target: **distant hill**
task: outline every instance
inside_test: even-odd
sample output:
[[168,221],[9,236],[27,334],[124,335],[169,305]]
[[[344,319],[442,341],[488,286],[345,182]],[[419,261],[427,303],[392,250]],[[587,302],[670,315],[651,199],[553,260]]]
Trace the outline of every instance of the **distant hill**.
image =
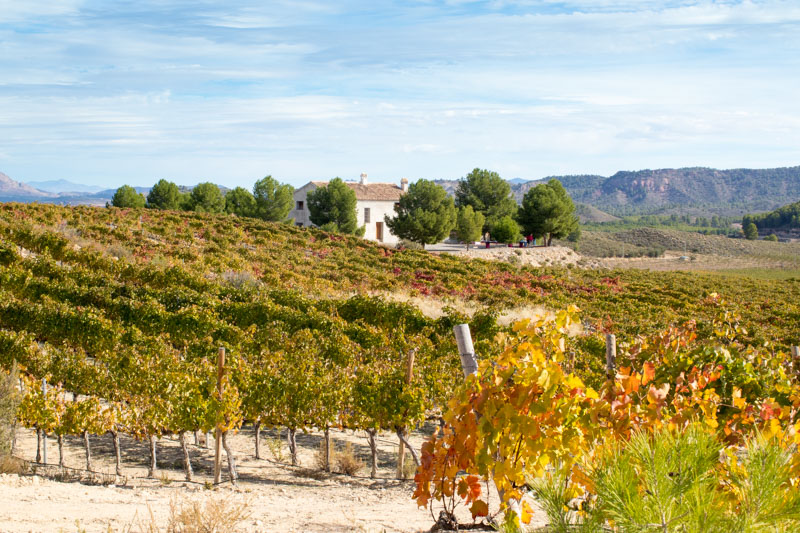
[[[65,180],[54,180],[19,183],[0,171],[0,202],[28,202],[51,203],[69,205],[86,205],[103,206],[110,202],[117,188],[108,189],[76,183]],[[147,195],[152,187],[133,186],[137,192]],[[179,185],[179,190],[184,193],[191,192],[194,186]],[[217,185],[223,193],[227,193],[230,189],[223,186]]]
[[621,171],[607,178],[599,176],[558,176],[575,201],[588,204],[615,215],[653,213],[739,216],[745,213],[771,210],[789,201],[800,200],[800,167],[793,167],[769,169],[740,169],[724,170],[697,167],[693,168],[630,171]]
[[30,181],[26,184],[41,191],[55,193],[97,193],[103,191],[103,187],[80,184],[61,179],[57,180],[39,181]]
[[590,222],[593,223],[598,223],[613,222],[621,219],[590,205],[579,203],[575,203],[576,213],[582,223]]
[[[529,189],[552,179],[559,179],[575,202],[588,205],[613,215],[644,214],[688,214],[699,216],[723,215],[728,216],[740,216],[748,212],[769,211],[787,203],[800,200],[800,166],[769,169],[743,169],[721,170],[702,167],[632,171],[621,171],[609,177],[590,175],[552,176],[522,183],[509,182],[518,203]],[[458,184],[457,179],[436,181],[452,194]]]
[[0,171],[0,199],[19,199],[23,198],[40,199],[56,196],[53,194],[39,190],[29,185],[15,181],[5,174]]

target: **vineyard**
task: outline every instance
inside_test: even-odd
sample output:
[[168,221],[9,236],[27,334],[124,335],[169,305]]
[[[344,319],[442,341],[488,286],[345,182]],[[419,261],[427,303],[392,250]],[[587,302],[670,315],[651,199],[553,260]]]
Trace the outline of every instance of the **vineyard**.
[[[484,402],[508,393],[504,386],[520,359],[536,361],[538,375],[515,382],[521,387],[537,383],[544,368],[553,379],[552,386],[529,391],[528,400],[559,407],[549,422],[560,438],[531,453],[539,465],[568,461],[613,425],[613,434],[626,439],[638,428],[667,426],[670,419],[689,420],[698,413],[737,436],[778,418],[781,430],[792,425],[797,401],[780,357],[800,341],[800,280],[774,281],[709,275],[523,267],[410,250],[397,251],[352,237],[225,215],[42,205],[0,204],[0,363],[6,371],[18,365],[25,393],[18,412],[21,423],[61,440],[68,435],[85,436],[87,469],[92,467],[88,435],[93,434],[128,435],[149,443],[151,475],[158,469],[158,439],[166,435],[180,435],[186,479],[192,478],[192,460],[185,435],[220,428],[229,459],[229,479],[236,481],[235,461],[225,437],[247,423],[256,426],[255,453],[259,456],[259,428],[287,427],[294,462],[296,432],[345,428],[365,431],[373,440],[378,431],[390,431],[402,439],[428,417],[448,423],[423,449],[416,498],[424,505],[462,494],[476,517],[485,515],[479,489],[459,487],[458,471],[466,471],[477,479],[503,479],[485,455],[466,460],[484,438],[493,452],[505,456],[513,441],[477,432],[471,412],[489,419]],[[479,378],[464,382],[452,326],[469,323],[490,394],[474,395]],[[533,308],[563,309],[579,307],[556,325],[514,326],[532,339],[516,342],[503,317],[520,318]],[[621,365],[619,379],[606,378],[605,336],[616,333],[629,364]],[[519,419],[498,407],[496,422],[522,433],[546,422],[521,412]],[[518,465],[508,467],[505,499],[517,497],[526,475],[544,472]],[[429,304],[436,314],[395,300],[398,293]],[[219,349],[225,349],[225,364],[220,387],[217,365]],[[701,384],[686,398],[675,392],[693,381]],[[530,355],[545,342],[549,359]],[[455,454],[445,452],[459,441],[469,445]],[[683,356],[670,358],[668,346],[674,342]],[[448,488],[431,494],[427,480]],[[659,395],[667,382],[675,396]]]

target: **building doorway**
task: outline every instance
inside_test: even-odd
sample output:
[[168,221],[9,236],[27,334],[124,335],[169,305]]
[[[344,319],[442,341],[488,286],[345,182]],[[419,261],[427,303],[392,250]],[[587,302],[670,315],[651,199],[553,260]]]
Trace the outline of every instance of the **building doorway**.
[[379,242],[383,242],[383,222],[376,222],[376,240]]

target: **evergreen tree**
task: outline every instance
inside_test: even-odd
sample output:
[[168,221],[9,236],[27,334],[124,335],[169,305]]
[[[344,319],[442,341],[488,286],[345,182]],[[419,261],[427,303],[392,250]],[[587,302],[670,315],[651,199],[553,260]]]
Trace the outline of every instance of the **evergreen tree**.
[[345,184],[343,180],[337,177],[329,182],[327,186],[320,187],[308,193],[307,198],[310,219],[312,223],[327,231],[349,234],[364,234],[365,227],[359,228],[357,224],[356,203],[357,202],[355,192]]
[[484,224],[485,218],[483,214],[478,212],[474,212],[473,207],[468,205],[460,208],[458,211],[456,226],[456,232],[459,239],[466,244],[467,248],[471,248],[471,243],[480,239],[482,234],[482,229]]
[[128,185],[124,185],[117,189],[111,200],[111,206],[118,207],[140,208],[145,206],[146,201],[144,196],[136,191],[134,188]]
[[292,186],[285,184],[281,184],[269,175],[256,182],[253,188],[253,194],[256,204],[255,216],[264,220],[281,222],[287,220],[288,213],[290,212],[292,207],[294,190]]
[[251,217],[256,215],[256,201],[252,193],[241,187],[237,187],[225,194],[225,212],[239,216]]
[[178,187],[175,183],[162,179],[153,186],[148,195],[147,200],[146,207],[154,209],[169,210],[176,210],[181,208],[181,194]]
[[574,232],[579,226],[578,218],[575,214],[575,208],[571,198],[558,180],[554,179],[545,184],[541,184],[531,189],[525,194],[517,219],[526,234],[532,234],[536,237],[543,237],[547,246],[551,244],[552,238],[563,238]]
[[754,222],[749,222],[743,229],[744,237],[749,240],[756,240],[758,237],[758,229]]
[[497,221],[494,226],[493,233],[490,234],[497,242],[509,244],[518,241],[521,237],[519,224],[511,217],[507,215]]
[[485,219],[482,231],[493,233],[493,227],[503,216],[515,216],[517,205],[512,193],[510,185],[495,172],[476,168],[459,182],[455,192],[455,203],[457,207],[472,206],[473,210],[484,215]]
[[428,180],[420,180],[409,186],[408,192],[402,196],[395,206],[395,216],[391,218],[386,215],[385,222],[394,235],[423,245],[437,243],[448,236],[456,223],[456,211],[453,200],[442,187]]
[[209,182],[204,182],[195,186],[190,195],[191,201],[191,210],[199,212],[220,213],[224,211],[226,203],[223,195],[218,186]]

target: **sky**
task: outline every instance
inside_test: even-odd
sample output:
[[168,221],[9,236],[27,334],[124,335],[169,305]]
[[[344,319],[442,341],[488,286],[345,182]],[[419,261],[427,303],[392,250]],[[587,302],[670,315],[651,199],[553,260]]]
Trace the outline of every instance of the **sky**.
[[476,167],[497,171],[505,178],[535,179],[560,174],[612,174],[617,171],[691,166],[764,168],[800,165],[800,1],[595,0],[421,0],[404,2],[375,0],[193,1],[0,0],[0,171],[19,181],[62,179],[99,186],[150,185],[163,178],[187,185],[204,181],[248,187],[267,174],[298,187],[311,179],[356,178],[365,171],[371,180],[459,179]]

